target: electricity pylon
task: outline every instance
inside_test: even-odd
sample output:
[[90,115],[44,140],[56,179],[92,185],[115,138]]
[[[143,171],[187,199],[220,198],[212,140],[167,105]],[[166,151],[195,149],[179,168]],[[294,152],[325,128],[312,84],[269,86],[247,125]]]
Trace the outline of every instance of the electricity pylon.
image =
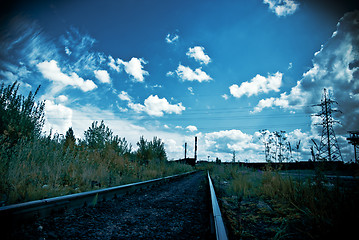
[[332,112],[340,112],[339,110],[331,108],[333,104],[339,104],[330,98],[328,93],[326,89],[324,88],[323,96],[320,103],[312,106],[321,106],[321,111],[314,115],[321,117],[321,123],[315,125],[322,125],[322,132],[320,146],[319,144],[317,159],[324,161],[343,161],[338,143],[335,134],[333,127],[333,123],[338,123],[338,121],[334,120],[332,116]]

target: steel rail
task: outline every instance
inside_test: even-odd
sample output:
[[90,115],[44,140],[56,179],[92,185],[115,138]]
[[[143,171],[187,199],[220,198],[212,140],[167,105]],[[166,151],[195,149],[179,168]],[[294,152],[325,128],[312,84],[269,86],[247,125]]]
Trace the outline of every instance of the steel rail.
[[209,172],[208,173],[208,178],[210,189],[211,199],[213,214],[214,221],[215,225],[216,239],[219,240],[226,240],[228,239],[227,235],[223,221],[218,203],[215,192],[212,182]]
[[0,207],[0,221],[12,222],[27,221],[35,218],[48,216],[54,213],[63,211],[66,209],[72,209],[89,206],[95,206],[97,202],[113,199],[130,192],[133,192],[141,189],[160,184],[160,183],[176,179],[195,173],[198,171],[185,172],[187,173],[180,174],[134,183],[113,187],[68,195],[51,198],[48,199],[38,200],[22,203]]

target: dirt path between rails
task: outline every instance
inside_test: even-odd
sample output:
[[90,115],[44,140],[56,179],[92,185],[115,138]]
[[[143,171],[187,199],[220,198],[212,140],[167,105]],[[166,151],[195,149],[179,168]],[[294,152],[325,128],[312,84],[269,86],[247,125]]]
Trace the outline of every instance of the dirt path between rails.
[[63,215],[41,219],[29,225],[23,226],[19,226],[12,236],[12,239],[129,239],[214,239],[210,232],[209,213],[210,205],[206,181],[203,171],[193,175],[158,186],[150,190],[146,190],[126,196],[122,196],[114,201],[108,201],[99,203],[93,208],[83,208],[65,212]]

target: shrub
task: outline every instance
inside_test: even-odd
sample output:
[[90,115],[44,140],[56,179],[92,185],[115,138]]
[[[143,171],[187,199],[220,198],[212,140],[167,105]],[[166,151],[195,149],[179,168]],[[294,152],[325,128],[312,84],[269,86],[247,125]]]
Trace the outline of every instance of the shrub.
[[40,86],[36,89],[35,93],[30,92],[27,98],[18,94],[19,84],[16,82],[6,87],[2,83],[0,90],[0,134],[2,135],[1,144],[5,144],[11,147],[17,143],[21,139],[26,139],[40,136],[44,121],[44,102],[37,102],[36,104],[34,99],[39,90]]

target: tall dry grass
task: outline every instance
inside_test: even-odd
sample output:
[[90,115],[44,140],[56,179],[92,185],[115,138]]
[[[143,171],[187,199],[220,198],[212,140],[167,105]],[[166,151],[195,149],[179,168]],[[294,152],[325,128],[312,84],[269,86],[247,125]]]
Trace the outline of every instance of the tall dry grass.
[[[333,181],[328,181],[321,172],[317,172],[315,177],[299,178],[295,178],[288,174],[283,174],[279,171],[275,171],[269,168],[265,171],[261,171],[239,167],[238,165],[213,165],[211,173],[216,182],[216,186],[221,194],[225,197],[237,196],[240,201],[244,199],[261,199],[274,204],[284,212],[288,209],[295,209],[295,211],[306,219],[305,221],[310,222],[310,227],[316,236],[327,236],[333,233],[338,234],[348,232],[353,227],[353,223],[358,220],[359,209],[358,205],[359,197],[359,187],[357,183],[344,182],[338,178]],[[298,215],[293,210],[287,212]]]
[[78,147],[74,149],[68,148],[64,149],[63,144],[56,139],[50,139],[46,136],[32,141],[25,141],[21,142],[14,147],[7,166],[0,164],[2,175],[0,184],[1,194],[1,200],[3,204],[10,204],[52,197],[119,185],[161,177],[193,170],[191,166],[154,160],[145,165],[136,160],[132,155],[122,156],[110,148],[99,151]]

